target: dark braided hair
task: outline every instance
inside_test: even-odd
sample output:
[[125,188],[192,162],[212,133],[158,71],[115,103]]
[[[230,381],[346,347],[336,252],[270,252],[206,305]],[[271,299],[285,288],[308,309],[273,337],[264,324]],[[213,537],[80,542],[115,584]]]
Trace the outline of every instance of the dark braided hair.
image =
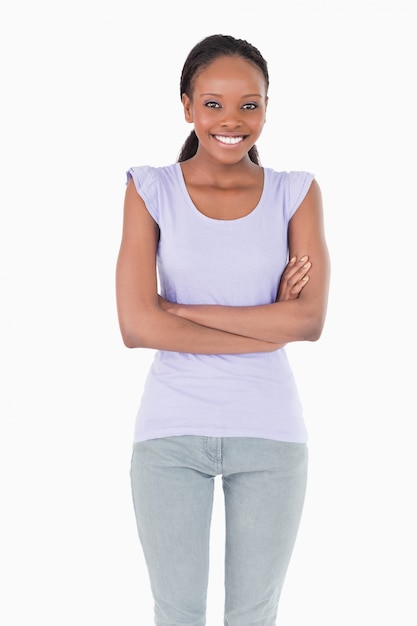
[[[182,70],[180,84],[180,98],[184,93],[191,98],[196,78],[198,74],[215,60],[220,57],[225,56],[230,56],[241,57],[255,65],[260,69],[264,76],[267,90],[269,86],[269,76],[267,63],[257,48],[243,39],[237,39],[228,35],[215,34],[207,37],[200,41],[189,53]],[[190,158],[196,154],[198,146],[198,137],[193,129],[185,142],[178,157],[178,162],[184,161]],[[258,152],[255,144],[250,150],[248,154],[251,160],[258,165],[260,164]]]

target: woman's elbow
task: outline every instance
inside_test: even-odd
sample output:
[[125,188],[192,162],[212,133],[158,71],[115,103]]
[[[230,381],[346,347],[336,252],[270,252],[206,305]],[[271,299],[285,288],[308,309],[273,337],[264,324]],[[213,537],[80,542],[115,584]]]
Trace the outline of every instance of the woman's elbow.
[[149,344],[149,334],[146,323],[139,323],[132,321],[121,320],[119,324],[122,338],[125,347],[132,349],[135,348],[147,348],[151,347]]
[[124,345],[128,348],[150,348],[154,338],[155,330],[158,326],[154,318],[158,313],[158,307],[152,306],[144,306],[128,307],[118,306],[118,313],[119,327]]
[[306,341],[315,342],[319,340],[321,336],[322,332],[322,327],[316,327],[311,329],[306,338]]
[[136,348],[140,348],[144,347],[137,336],[129,333],[122,333],[122,337],[125,348],[126,347],[130,349]]
[[124,346],[130,349],[137,348],[142,348],[147,347],[144,345],[144,341],[140,334],[134,331],[121,327],[121,333]]
[[304,340],[306,341],[315,342],[319,340],[321,336],[324,327],[325,317],[322,313],[318,313],[314,314],[311,314],[306,320],[304,328]]

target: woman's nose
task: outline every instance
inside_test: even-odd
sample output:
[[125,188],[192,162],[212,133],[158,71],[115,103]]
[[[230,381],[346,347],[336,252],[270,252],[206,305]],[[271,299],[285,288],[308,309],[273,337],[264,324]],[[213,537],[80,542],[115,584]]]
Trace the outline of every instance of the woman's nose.
[[239,112],[234,110],[226,110],[225,108],[224,113],[221,122],[222,127],[235,128],[240,127],[242,123],[240,117]]

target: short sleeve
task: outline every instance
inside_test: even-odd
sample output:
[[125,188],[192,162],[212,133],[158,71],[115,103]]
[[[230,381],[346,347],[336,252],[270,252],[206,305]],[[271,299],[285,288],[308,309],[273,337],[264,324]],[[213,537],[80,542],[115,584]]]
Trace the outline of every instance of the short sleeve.
[[158,192],[156,168],[148,166],[131,167],[126,173],[126,185],[132,178],[137,192],[143,200],[149,213],[156,222],[159,223]]
[[304,199],[310,187],[312,182],[315,177],[312,173],[300,171],[291,171],[289,174],[289,179],[287,193],[288,202],[287,205],[287,219],[290,220]]

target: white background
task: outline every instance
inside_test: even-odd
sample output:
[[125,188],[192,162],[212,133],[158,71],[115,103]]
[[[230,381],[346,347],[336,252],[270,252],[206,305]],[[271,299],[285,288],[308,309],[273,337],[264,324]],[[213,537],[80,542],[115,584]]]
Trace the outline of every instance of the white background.
[[[332,259],[332,285],[326,329],[319,343],[294,345],[288,349],[298,381],[310,435],[310,482],[303,520],[281,603],[279,626],[342,626],[380,624],[415,626],[416,539],[415,380],[415,267],[416,25],[412,0],[339,2],[330,0],[258,2],[213,0],[207,3],[76,0],[66,2],[22,0],[0,10],[1,77],[1,389],[0,474],[1,487],[0,620],[3,626],[152,625],[152,605],[130,498],[129,467],[134,418],[151,352],[126,350],[121,342],[115,309],[114,271],[120,237],[125,171],[131,165],[173,163],[190,128],[183,120],[178,90],[181,67],[191,47],[204,36],[218,32],[244,38],[259,47],[269,63],[271,84],[267,124],[258,145],[263,165],[277,169],[305,169],[315,172],[324,194],[328,243]],[[222,531],[221,487],[218,483],[214,514],[208,626],[222,624]]]

